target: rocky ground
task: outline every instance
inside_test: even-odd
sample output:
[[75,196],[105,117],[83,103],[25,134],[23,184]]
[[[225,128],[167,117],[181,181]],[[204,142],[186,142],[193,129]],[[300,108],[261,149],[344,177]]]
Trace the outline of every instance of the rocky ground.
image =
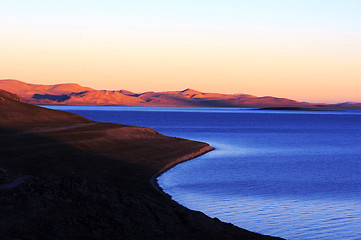
[[[90,183],[86,180],[76,175],[69,175],[65,176],[32,176],[17,186],[5,189],[0,189],[1,218],[0,239],[7,239],[269,239],[266,237],[242,230],[230,224],[223,223],[216,219],[212,219],[199,212],[191,211],[165,198],[161,200],[157,197],[139,192],[131,192],[101,184]],[[7,184],[22,176],[8,173],[3,168],[0,172],[1,186]]]

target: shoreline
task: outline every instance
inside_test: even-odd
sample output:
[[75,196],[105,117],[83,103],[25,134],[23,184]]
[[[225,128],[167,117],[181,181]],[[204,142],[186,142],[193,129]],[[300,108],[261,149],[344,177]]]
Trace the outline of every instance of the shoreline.
[[154,175],[151,177],[150,182],[153,188],[160,193],[172,199],[172,197],[163,190],[158,183],[157,178],[163,174],[167,171],[176,166],[179,164],[189,161],[205,154],[214,150],[216,149],[209,145],[206,146],[193,153],[181,156],[177,158],[171,162],[167,164],[160,170]]
[[[120,124],[95,122],[72,113],[48,109],[21,102],[16,95],[0,90],[0,111],[3,116],[0,120],[0,133],[3,137],[1,151],[0,167],[4,169],[0,171],[1,198],[0,239],[34,239],[43,238],[55,240],[70,239],[91,239],[95,240],[132,239],[136,240],[151,239],[165,240],[176,239],[223,240],[246,239],[282,239],[275,237],[258,234],[208,216],[201,212],[188,209],[175,201],[157,184],[156,178],[177,164],[193,159],[214,149],[206,143],[162,135],[151,128],[129,126]],[[33,176],[25,182],[21,181],[28,175]]]

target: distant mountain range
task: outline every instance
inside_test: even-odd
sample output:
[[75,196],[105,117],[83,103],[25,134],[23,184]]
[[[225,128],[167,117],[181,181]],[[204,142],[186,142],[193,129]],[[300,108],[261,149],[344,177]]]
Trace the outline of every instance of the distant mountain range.
[[16,80],[0,80],[0,88],[18,95],[24,102],[39,105],[105,105],[128,106],[165,106],[188,107],[253,107],[257,108],[272,107],[283,107],[288,108],[292,107],[303,108],[353,108],[357,109],[361,108],[361,103],[349,102],[327,105],[329,104],[320,104],[303,102],[299,102],[291,99],[272,97],[273,96],[258,97],[246,94],[203,93],[192,89],[186,89],[182,91],[173,91],[136,93],[126,90],[119,90],[115,91],[107,90],[96,90],[88,87],[84,87],[74,83],[70,83],[51,85],[30,84]]

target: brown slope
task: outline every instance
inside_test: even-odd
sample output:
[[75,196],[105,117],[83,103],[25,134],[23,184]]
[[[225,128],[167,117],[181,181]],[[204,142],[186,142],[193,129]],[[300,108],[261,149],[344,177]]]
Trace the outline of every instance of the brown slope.
[[229,224],[223,223],[216,219],[212,219],[199,212],[189,210],[177,204],[155,190],[149,180],[165,167],[191,158],[210,150],[210,146],[204,143],[164,136],[148,128],[93,122],[77,115],[46,109],[20,102],[17,96],[0,90],[0,189],[1,193],[0,204],[0,239],[6,239],[161,239],[273,239],[268,237],[246,231]]
[[50,124],[57,125],[61,125],[66,123],[70,124],[81,123],[91,123],[92,121],[78,115],[70,113],[42,108],[22,102],[18,96],[16,95],[0,89],[0,111],[1,115],[0,120],[0,125],[5,128],[18,129],[30,129],[36,126],[46,125]]

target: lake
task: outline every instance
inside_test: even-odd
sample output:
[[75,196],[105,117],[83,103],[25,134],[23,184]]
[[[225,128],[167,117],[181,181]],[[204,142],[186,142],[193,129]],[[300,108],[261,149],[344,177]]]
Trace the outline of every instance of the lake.
[[195,108],[149,107],[87,106],[45,106],[47,107],[76,113],[93,120],[151,127],[163,134],[206,142],[217,149],[198,158],[178,165],[159,177],[158,184],[177,202],[191,209],[198,210],[251,231],[292,239],[361,239],[361,110],[333,111],[278,111],[235,108]]

